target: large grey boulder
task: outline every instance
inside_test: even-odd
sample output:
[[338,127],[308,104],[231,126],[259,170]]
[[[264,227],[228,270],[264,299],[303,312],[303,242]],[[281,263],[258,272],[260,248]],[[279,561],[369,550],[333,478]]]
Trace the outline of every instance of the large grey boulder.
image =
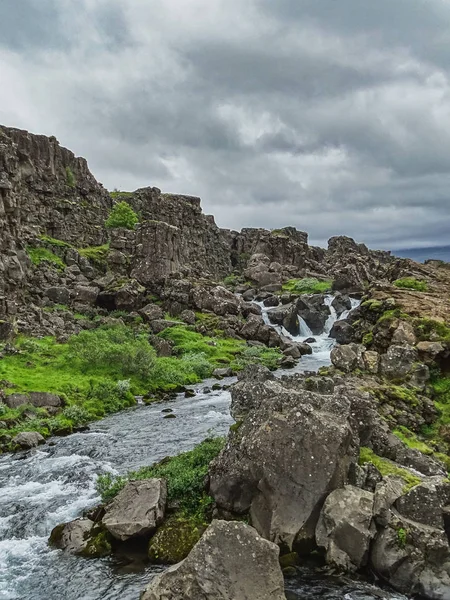
[[336,346],[332,351],[330,356],[332,363],[336,368],[347,373],[352,371],[356,368],[358,361],[358,357],[355,351],[348,345]]
[[395,503],[395,507],[402,516],[420,523],[434,527],[442,528],[444,524],[442,514],[444,508],[450,504],[450,481],[441,477],[432,477],[425,480],[420,484],[411,489],[407,494],[401,496]]
[[31,392],[28,394],[20,394],[18,393],[12,394],[4,399],[4,403],[11,408],[17,408],[20,406],[28,404],[41,408],[51,408],[55,409],[62,406],[62,402],[60,397],[54,394],[43,392]]
[[396,379],[405,377],[409,373],[410,373],[418,359],[418,355],[417,350],[409,346],[395,345],[391,345],[388,350],[387,353],[381,356],[380,369],[380,374],[389,378]]
[[210,467],[210,492],[220,509],[239,514],[250,512],[252,523],[263,537],[291,548],[296,544],[313,539],[315,527],[323,501],[331,491],[345,484],[351,458],[350,449],[352,434],[348,421],[350,404],[344,396],[331,395],[325,396],[302,389],[295,390],[274,379],[241,381],[233,388],[231,412],[236,421],[244,419],[238,430],[232,433],[228,444]]
[[372,522],[372,515],[374,495],[370,492],[351,486],[347,486],[333,492],[328,496],[322,509],[316,529],[316,541],[318,546],[323,547],[326,551],[326,559],[328,563],[352,571],[356,570],[367,564],[370,543],[377,529]]
[[277,546],[261,538],[253,528],[240,522],[213,521],[186,559],[155,577],[142,595],[140,600],[285,600],[283,576],[278,561],[279,550]]
[[432,600],[447,600],[450,596],[450,550],[448,540],[443,529],[432,527],[402,518],[397,518],[394,514],[390,520],[390,524],[378,533],[371,548],[371,565],[374,571],[397,590],[409,596],[418,596]]
[[324,295],[320,294],[315,294],[313,295],[303,295],[298,298],[296,305],[298,314],[306,323],[314,335],[322,333],[324,329],[327,320],[330,315],[330,308],[324,303],[325,299]]
[[45,444],[45,439],[40,433],[36,432],[21,432],[12,439],[12,443],[17,445],[24,449],[29,449],[34,448],[41,444]]
[[165,480],[161,479],[148,479],[150,480],[134,481],[129,482],[106,508],[106,513],[102,521],[107,530],[117,539],[124,541],[132,538],[150,535],[164,519],[167,497],[167,488]]
[[296,303],[279,306],[268,311],[267,314],[271,323],[282,326],[290,333],[295,336],[299,334],[299,321]]
[[340,344],[348,344],[353,341],[355,332],[353,326],[346,320],[339,320],[334,323],[329,335],[334,339]]

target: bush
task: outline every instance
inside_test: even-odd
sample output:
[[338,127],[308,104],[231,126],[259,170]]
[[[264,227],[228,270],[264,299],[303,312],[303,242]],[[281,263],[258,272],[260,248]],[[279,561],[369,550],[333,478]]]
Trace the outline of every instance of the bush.
[[76,184],[76,180],[74,175],[70,167],[68,165],[66,168],[66,182],[69,187],[74,188]]
[[132,230],[138,222],[139,218],[130,205],[126,201],[121,201],[114,206],[107,220],[106,219],[105,226],[108,228],[118,228],[120,227]]
[[412,290],[424,292],[428,290],[428,286],[426,282],[418,280],[412,277],[408,278],[402,278],[394,281],[393,285],[399,288]]
[[261,364],[272,370],[278,369],[282,355],[281,351],[277,348],[270,348],[263,346],[251,346],[253,347],[248,347],[230,364],[234,371],[238,371],[243,369],[250,364]]
[[143,334],[137,334],[125,326],[120,325],[113,327],[101,327],[95,330],[81,332],[76,336],[70,337],[69,344],[72,358],[77,362],[81,370],[85,372],[100,370],[106,367],[123,376],[135,376],[144,380],[149,379],[156,362],[156,353]]
[[168,459],[150,467],[145,467],[126,476],[114,476],[108,473],[100,476],[97,481],[97,489],[104,502],[112,500],[130,480],[141,480],[153,478],[165,478],[168,486],[168,502],[175,502],[187,516],[201,516],[212,503],[212,499],[207,496],[204,489],[204,482],[210,462],[218,455],[225,443],[224,438],[208,438],[192,450]]

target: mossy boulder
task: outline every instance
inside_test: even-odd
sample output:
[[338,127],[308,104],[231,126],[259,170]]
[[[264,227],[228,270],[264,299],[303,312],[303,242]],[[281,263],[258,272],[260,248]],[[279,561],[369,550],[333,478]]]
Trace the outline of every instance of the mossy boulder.
[[111,535],[102,525],[95,525],[92,529],[89,535],[89,538],[85,547],[80,553],[80,555],[89,558],[101,558],[110,555],[112,551],[112,547],[111,543],[113,539]]
[[148,554],[151,561],[155,563],[168,564],[175,564],[186,558],[205,530],[207,525],[194,519],[189,519],[174,515],[167,520],[159,527],[157,532],[151,540],[149,545]]

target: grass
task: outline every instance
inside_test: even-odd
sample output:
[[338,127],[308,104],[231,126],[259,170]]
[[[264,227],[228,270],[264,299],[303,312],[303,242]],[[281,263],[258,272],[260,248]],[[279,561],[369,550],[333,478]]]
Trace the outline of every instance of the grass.
[[192,450],[164,460],[157,464],[149,467],[144,467],[125,476],[115,476],[107,473],[98,477],[97,488],[104,503],[113,499],[124,487],[128,481],[143,480],[153,478],[165,478],[168,486],[168,503],[176,503],[180,513],[187,517],[195,517],[206,518],[206,514],[213,500],[205,493],[204,482],[207,475],[210,462],[218,455],[225,443],[224,438],[208,438]]
[[428,318],[420,318],[414,320],[413,323],[418,338],[425,341],[429,340],[447,342],[445,343],[450,343],[450,328],[444,322]]
[[417,485],[421,483],[421,479],[413,474],[409,471],[398,466],[394,463],[375,454],[370,448],[362,447],[360,451],[359,465],[363,465],[367,463],[372,463],[380,472],[382,476],[386,476],[390,475],[399,477],[404,480],[405,484],[403,491],[405,493]]
[[38,247],[33,247],[29,246],[25,249],[31,261],[34,266],[39,266],[43,263],[47,263],[52,266],[60,270],[64,269],[66,265],[61,258],[46,248]]
[[76,179],[70,167],[68,165],[66,168],[66,182],[69,187],[74,188],[76,185]]
[[124,200],[133,198],[133,193],[131,192],[122,191],[115,189],[114,191],[110,192],[109,193],[111,197],[115,200]]
[[73,247],[70,243],[54,238],[51,237],[47,235],[44,234],[39,236],[39,239],[44,242],[50,245],[57,247],[71,248]]
[[416,434],[415,434],[405,427],[401,426],[396,429],[393,432],[405,445],[412,449],[415,449],[426,455],[433,455],[434,451],[425,443],[418,438]]
[[393,282],[393,285],[398,288],[418,291],[425,292],[428,290],[428,284],[424,281],[418,280],[412,277],[408,277],[399,279]]
[[283,285],[282,290],[283,292],[287,292],[295,294],[312,294],[325,293],[332,290],[332,280],[320,281],[314,278],[305,278],[303,279],[294,279],[290,280]]
[[109,249],[109,242],[107,244],[79,249],[78,250],[79,254],[85,258],[95,263],[103,265],[106,261],[108,255]]

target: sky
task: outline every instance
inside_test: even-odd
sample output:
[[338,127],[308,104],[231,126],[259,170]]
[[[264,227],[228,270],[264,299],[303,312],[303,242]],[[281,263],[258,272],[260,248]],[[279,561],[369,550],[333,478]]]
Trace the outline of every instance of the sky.
[[348,235],[375,248],[391,249],[450,244],[450,0],[0,0],[0,120],[2,124],[57,137],[61,144],[87,159],[94,175],[109,189],[131,190],[152,185],[169,192],[201,196],[204,212],[214,215],[219,226],[227,228],[294,226],[309,233],[311,243],[322,245],[333,235]]

